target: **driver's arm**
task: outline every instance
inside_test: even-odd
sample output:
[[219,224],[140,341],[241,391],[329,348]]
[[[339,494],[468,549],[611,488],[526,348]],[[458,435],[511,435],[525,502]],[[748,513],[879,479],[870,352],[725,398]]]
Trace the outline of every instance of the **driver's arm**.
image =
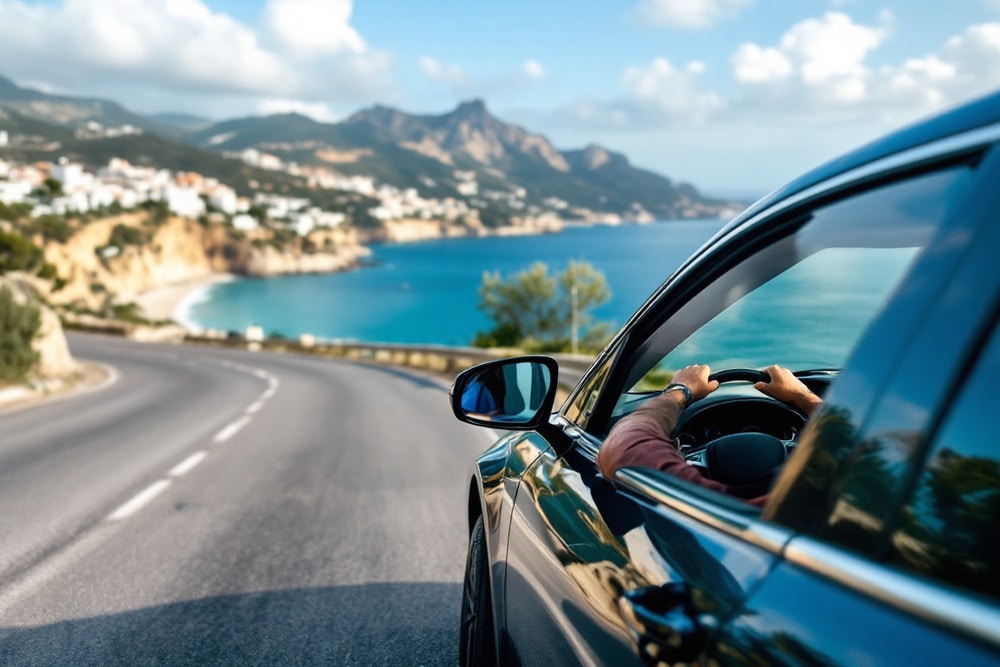
[[[636,466],[652,467],[691,482],[725,493],[729,491],[725,485],[706,479],[693,467],[687,464],[670,434],[674,429],[686,405],[686,395],[681,391],[671,390],[651,399],[616,424],[602,445],[598,455],[598,464],[604,477],[611,481],[616,470],[623,467]],[[707,380],[711,369],[706,365],[693,365],[680,370],[672,377],[671,384],[682,384],[690,391],[692,400],[702,399],[718,387],[718,382]]]

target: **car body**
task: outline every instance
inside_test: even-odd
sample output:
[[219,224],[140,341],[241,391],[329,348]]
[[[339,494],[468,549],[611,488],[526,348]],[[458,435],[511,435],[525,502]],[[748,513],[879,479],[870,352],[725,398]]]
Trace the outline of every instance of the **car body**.
[[[610,665],[700,662],[722,665],[801,665],[1000,664],[1000,441],[996,393],[1000,367],[1000,94],[987,97],[881,139],[798,179],[740,214],[672,274],[618,333],[553,413],[558,367],[544,356],[484,363],[457,376],[451,405],[460,420],[507,431],[475,463],[469,483],[470,544],[463,604],[461,651],[463,664]],[[613,424],[663,389],[673,371],[694,362],[714,369],[761,369],[774,362],[792,369],[825,403],[811,418],[756,391],[749,382],[729,382],[683,411],[675,435],[689,461],[709,466],[719,440],[738,434],[765,434],[790,453],[768,484],[769,496],[762,509],[649,468],[623,468],[606,480],[596,465],[598,451]],[[462,398],[475,381],[493,387],[496,409],[478,413]]]

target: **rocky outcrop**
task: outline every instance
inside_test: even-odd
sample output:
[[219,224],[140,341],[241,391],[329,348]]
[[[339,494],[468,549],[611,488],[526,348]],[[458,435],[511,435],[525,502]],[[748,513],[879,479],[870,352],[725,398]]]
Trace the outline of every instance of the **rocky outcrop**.
[[32,347],[39,354],[39,360],[32,374],[34,380],[63,380],[72,377],[79,372],[79,366],[72,356],[67,344],[59,317],[52,310],[40,301],[38,295],[40,286],[36,278],[19,274],[8,274],[0,278],[0,288],[6,287],[10,289],[16,301],[21,304],[32,303],[39,308],[40,324],[38,333],[32,343]]
[[[359,243],[354,229],[322,230],[310,236],[309,247],[298,237],[278,248],[268,230],[243,233],[221,224],[207,225],[191,219],[171,217],[161,224],[154,225],[146,213],[130,213],[86,224],[65,243],[48,242],[44,249],[46,260],[55,266],[65,285],[47,296],[51,303],[98,311],[107,306],[108,300],[118,303],[133,302],[139,294],[162,286],[197,281],[217,273],[264,276],[298,273],[339,271],[355,266],[371,252]],[[120,247],[111,245],[113,230],[120,225],[135,229],[145,236],[145,241]]]

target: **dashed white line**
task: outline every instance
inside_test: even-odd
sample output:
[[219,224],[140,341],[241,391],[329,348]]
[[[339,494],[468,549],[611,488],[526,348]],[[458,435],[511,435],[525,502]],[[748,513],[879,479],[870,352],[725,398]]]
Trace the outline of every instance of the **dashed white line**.
[[162,479],[155,482],[118,508],[107,517],[107,521],[112,522],[127,518],[141,509],[167,488],[172,482],[167,479]]
[[213,438],[213,442],[217,443],[221,443],[231,438],[250,421],[250,416],[244,414],[244,416],[229,424],[217,433]]
[[201,450],[192,454],[180,463],[173,467],[168,473],[168,477],[179,477],[184,475],[200,463],[207,455],[207,451]]

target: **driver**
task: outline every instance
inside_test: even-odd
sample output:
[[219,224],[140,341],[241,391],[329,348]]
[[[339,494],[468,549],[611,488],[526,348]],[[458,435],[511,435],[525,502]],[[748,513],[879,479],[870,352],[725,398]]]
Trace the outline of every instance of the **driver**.
[[[620,420],[612,429],[598,453],[598,464],[604,477],[610,481],[617,469],[630,466],[651,467],[674,475],[686,481],[729,495],[735,493],[729,486],[703,477],[696,468],[688,464],[680,453],[677,442],[669,435],[674,429],[683,410],[693,401],[703,398],[718,388],[719,383],[708,379],[711,372],[708,365],[690,365],[676,372],[670,384],[663,392]],[[822,400],[786,368],[776,365],[764,369],[771,381],[754,383],[754,388],[767,395],[798,408],[809,416],[822,404]],[[764,505],[767,495],[748,500],[753,505]]]

